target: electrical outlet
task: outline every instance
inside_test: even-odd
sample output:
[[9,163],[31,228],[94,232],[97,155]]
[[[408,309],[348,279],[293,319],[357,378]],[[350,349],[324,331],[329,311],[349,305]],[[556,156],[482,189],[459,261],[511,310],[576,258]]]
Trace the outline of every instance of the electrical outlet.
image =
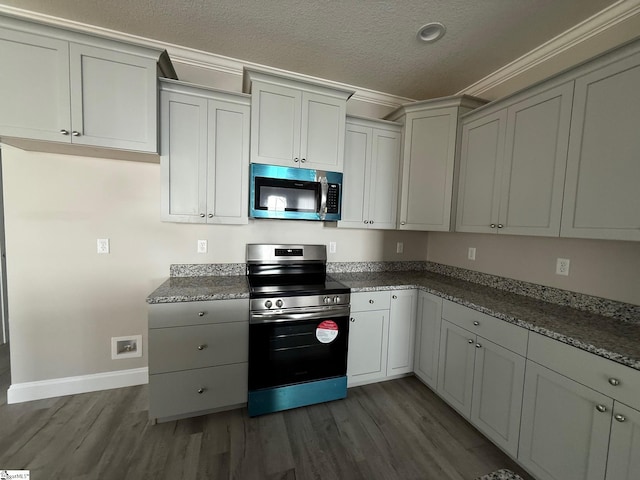
[[570,260],[568,259],[561,258],[557,258],[556,269],[556,274],[559,275],[568,276],[569,274],[570,264]]
[[336,242],[329,242],[329,253],[336,253],[337,247],[337,246]]
[[100,254],[106,254],[110,253],[110,249],[109,240],[108,238],[104,239],[97,239],[97,253]]
[[403,242],[397,242],[396,253],[399,254],[403,253]]
[[197,253],[207,253],[208,244],[207,240],[198,240],[197,243]]
[[471,260],[475,260],[476,258],[476,248],[474,247],[469,247],[468,250],[468,259]]
[[112,359],[142,357],[142,335],[130,335],[132,336],[120,337],[111,337],[111,347]]

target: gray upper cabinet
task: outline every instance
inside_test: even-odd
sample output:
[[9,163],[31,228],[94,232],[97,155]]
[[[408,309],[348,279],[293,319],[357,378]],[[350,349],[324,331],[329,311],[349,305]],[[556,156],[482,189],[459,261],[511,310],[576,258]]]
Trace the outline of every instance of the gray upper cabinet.
[[166,221],[197,223],[242,224],[248,222],[248,188],[250,100],[248,95],[227,93],[188,85],[181,82],[162,80],[161,85],[161,129],[162,219]]
[[348,117],[346,129],[342,208],[342,220],[338,223],[338,227],[348,228],[395,229],[396,225],[397,200],[401,134],[400,125],[385,121]]
[[0,78],[0,101],[3,106],[0,116],[0,136],[50,141],[151,153],[157,153],[157,62],[162,52],[6,18],[0,16],[0,60],[3,66],[3,74]]
[[514,103],[496,110],[473,113],[463,119],[461,146],[460,177],[456,231],[468,232],[555,236],[559,236],[573,89],[573,81],[552,88],[544,87],[515,98]]
[[574,106],[571,128],[562,222],[561,236],[605,239],[640,240],[640,136],[638,129],[640,122],[640,52],[604,66],[576,79]]
[[245,69],[245,91],[250,91],[252,96],[251,125],[251,162],[295,167],[312,168],[330,171],[342,172],[343,166],[346,113],[346,101],[354,92],[316,83],[304,82],[291,78],[253,70]]
[[404,123],[404,140],[402,158],[402,170],[400,194],[399,223],[398,228],[402,230],[451,231],[453,210],[455,155],[459,116],[485,104],[482,100],[464,96],[419,102],[404,106],[388,115],[387,119]]

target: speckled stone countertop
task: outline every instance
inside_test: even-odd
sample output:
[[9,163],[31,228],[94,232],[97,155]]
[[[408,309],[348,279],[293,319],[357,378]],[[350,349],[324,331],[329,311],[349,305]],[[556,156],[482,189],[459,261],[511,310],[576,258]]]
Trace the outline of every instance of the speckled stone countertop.
[[[346,284],[355,292],[417,288],[525,328],[636,369],[640,370],[640,322],[624,321],[548,302],[433,272],[419,271],[358,272],[348,273],[331,273],[332,277]],[[245,275],[219,276],[171,277],[146,298],[149,304],[162,303],[249,298],[248,284]]]
[[353,292],[417,288],[547,336],[625,365],[640,370],[640,323],[627,322],[563,306],[450,277],[431,272],[385,272],[333,273],[332,277],[350,286]]
[[247,280],[245,275],[236,275],[232,276],[210,276],[188,277],[171,277],[162,284],[146,299],[148,304],[198,301],[249,298],[249,290]]

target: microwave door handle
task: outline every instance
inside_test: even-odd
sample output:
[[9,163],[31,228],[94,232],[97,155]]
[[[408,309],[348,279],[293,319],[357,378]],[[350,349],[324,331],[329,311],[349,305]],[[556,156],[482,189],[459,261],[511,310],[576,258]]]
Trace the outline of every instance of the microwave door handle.
[[327,205],[328,187],[328,182],[326,177],[320,177],[321,191],[321,198],[320,211],[319,213],[321,221],[325,219],[327,210],[326,203]]

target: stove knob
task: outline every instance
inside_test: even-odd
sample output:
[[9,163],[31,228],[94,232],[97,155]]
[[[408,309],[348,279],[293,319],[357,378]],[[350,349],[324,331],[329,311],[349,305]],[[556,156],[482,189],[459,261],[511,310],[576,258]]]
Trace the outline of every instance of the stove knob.
[[267,300],[264,305],[265,305],[266,308],[270,309],[272,306],[272,302],[269,300]]
[[324,297],[323,300],[324,303],[327,304],[331,302],[331,298],[329,297]]
[[282,300],[281,299],[277,299],[279,300],[276,300],[276,306],[279,308],[281,308],[283,305],[284,304]]
[[340,303],[341,299],[339,296],[335,296],[333,299],[333,302],[336,303]]

